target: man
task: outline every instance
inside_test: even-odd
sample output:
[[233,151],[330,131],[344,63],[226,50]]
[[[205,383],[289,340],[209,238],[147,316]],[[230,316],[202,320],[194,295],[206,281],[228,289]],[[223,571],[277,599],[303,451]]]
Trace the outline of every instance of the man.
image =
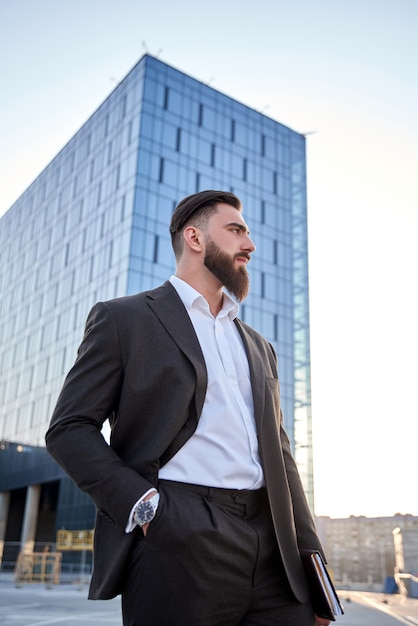
[[[90,599],[107,599],[121,593],[124,626],[309,626],[330,623],[314,617],[298,549],[321,549],[282,423],[275,352],[267,341],[236,317],[238,308],[223,286],[240,302],[247,295],[249,282],[246,266],[255,248],[244,220],[239,199],[229,192],[203,191],[183,199],[173,213],[170,230],[177,267],[175,276],[157,289],[95,305],[89,315],[77,359],[64,384],[46,436],[47,448],[80,488],[90,494],[97,507],[94,560]],[[110,421],[112,434],[109,447],[100,432],[105,419]]]

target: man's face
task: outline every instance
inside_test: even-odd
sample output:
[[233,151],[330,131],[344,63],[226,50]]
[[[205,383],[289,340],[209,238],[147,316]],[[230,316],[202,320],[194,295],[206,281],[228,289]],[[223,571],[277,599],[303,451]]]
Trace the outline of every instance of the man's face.
[[230,205],[220,204],[217,211],[209,220],[205,236],[206,246],[204,264],[211,272],[232,295],[239,301],[244,300],[248,293],[249,287],[249,278],[246,266],[255,247],[249,236],[248,228],[240,212]]

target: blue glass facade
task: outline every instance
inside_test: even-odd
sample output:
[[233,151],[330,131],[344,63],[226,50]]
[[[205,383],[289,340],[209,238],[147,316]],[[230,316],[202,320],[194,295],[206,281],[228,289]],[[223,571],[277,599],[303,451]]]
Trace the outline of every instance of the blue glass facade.
[[94,302],[155,287],[175,270],[168,228],[174,206],[185,196],[203,189],[224,189],[234,191],[243,201],[245,217],[257,248],[250,265],[251,293],[241,308],[240,317],[270,339],[278,354],[284,417],[309,498],[313,503],[311,426],[305,140],[303,136],[146,54],[0,221],[0,287],[2,312],[0,324],[1,362],[0,406],[0,438],[42,445],[49,418],[64,377],[73,362],[87,312]]

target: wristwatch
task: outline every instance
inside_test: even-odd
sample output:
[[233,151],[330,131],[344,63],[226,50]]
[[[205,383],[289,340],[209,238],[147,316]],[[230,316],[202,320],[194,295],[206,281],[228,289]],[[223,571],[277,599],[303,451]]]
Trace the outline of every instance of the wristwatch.
[[156,493],[150,499],[140,502],[135,509],[133,515],[134,520],[138,525],[142,527],[143,525],[152,521],[154,517],[158,507],[160,497],[160,493]]

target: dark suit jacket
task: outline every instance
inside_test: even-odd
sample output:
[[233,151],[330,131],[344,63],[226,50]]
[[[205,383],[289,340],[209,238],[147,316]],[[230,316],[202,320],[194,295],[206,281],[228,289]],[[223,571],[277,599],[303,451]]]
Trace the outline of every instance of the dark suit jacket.
[[[131,508],[140,496],[156,483],[160,465],[172,457],[194,432],[203,406],[207,384],[207,373],[201,349],[189,317],[177,293],[170,283],[166,283],[157,289],[95,305],[89,315],[77,358],[64,383],[46,437],[48,450],[81,489],[89,493],[97,507],[94,554],[94,568],[90,591],[90,598],[103,599],[114,597],[122,591],[124,571],[135,533],[126,534],[125,529]],[[287,437],[282,427],[276,357],[272,346],[248,325],[235,320],[248,356],[261,458],[278,542],[290,583],[297,598],[306,602],[308,593],[298,548],[321,549]],[[108,417],[112,428],[110,447],[99,432]]]

